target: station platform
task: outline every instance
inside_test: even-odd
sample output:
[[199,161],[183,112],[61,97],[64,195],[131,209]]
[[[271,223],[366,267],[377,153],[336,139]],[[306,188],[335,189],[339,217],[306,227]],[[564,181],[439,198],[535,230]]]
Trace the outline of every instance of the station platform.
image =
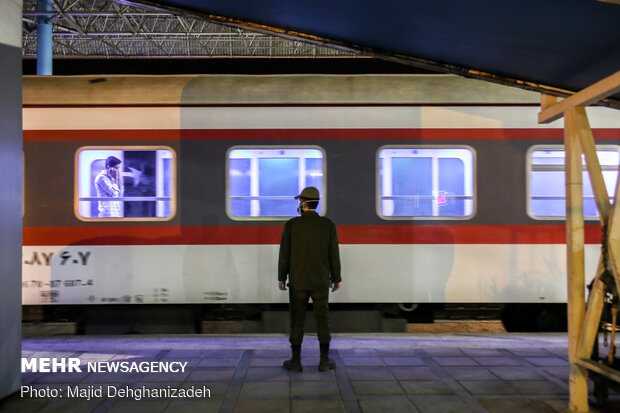
[[[318,372],[319,349],[315,335],[306,335],[302,353],[303,373],[286,372],[280,365],[290,356],[287,338],[283,335],[189,336],[83,336],[28,338],[22,341],[22,358],[79,358],[82,364],[92,361],[179,361],[187,364],[184,373],[117,372],[22,373],[22,385],[36,389],[103,388],[209,388],[210,397],[179,398],[161,397],[136,399],[129,397],[67,397],[66,390],[63,397],[23,397],[17,393],[0,401],[0,412],[222,412],[293,412],[329,412],[366,413],[393,411],[398,412],[564,412],[568,407],[567,334],[492,334],[488,333],[436,334],[363,334],[334,335],[330,355],[336,362],[336,370]],[[606,408],[592,406],[592,411],[620,411],[620,396],[611,390]]]

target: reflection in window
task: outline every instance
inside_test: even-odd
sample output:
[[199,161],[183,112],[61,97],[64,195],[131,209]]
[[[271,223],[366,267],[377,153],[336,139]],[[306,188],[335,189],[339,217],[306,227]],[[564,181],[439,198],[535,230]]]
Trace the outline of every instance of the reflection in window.
[[77,210],[79,217],[89,219],[162,219],[171,218],[174,213],[174,155],[171,149],[144,147],[118,148],[102,148],[85,148],[79,151],[77,159],[77,193],[78,203]]
[[228,157],[228,172],[229,214],[234,217],[245,218],[260,218],[289,217],[297,215],[296,209],[299,202],[293,198],[306,186],[314,186],[318,188],[321,194],[321,201],[316,211],[320,213],[325,204],[323,152],[319,149],[309,148],[280,148],[275,149],[267,148],[238,148],[230,151]]
[[[566,210],[565,189],[565,153],[562,145],[535,147],[528,155],[529,179],[529,192],[528,197],[530,214],[535,217],[564,218]],[[618,166],[620,159],[620,154],[617,148],[609,147],[598,147],[597,152],[608,194],[613,201],[618,174]],[[583,205],[584,217],[589,218],[598,218],[598,213],[590,180],[585,165],[585,158],[582,154],[583,176],[583,193],[584,201]]]
[[380,215],[384,217],[407,217],[411,218],[456,217],[460,218],[473,216],[474,211],[474,170],[472,150],[465,148],[427,148],[403,147],[397,148],[387,147],[379,151]]

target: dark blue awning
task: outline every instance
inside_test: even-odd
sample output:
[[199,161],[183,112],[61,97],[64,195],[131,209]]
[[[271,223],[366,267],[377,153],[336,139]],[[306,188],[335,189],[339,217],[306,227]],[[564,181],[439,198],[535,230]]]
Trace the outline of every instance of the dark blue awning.
[[[220,22],[359,51],[363,53],[447,72],[514,85],[552,94],[578,91],[620,70],[620,4],[593,0],[458,0],[380,0],[153,0],[149,3],[180,9]],[[611,104],[620,106],[620,93],[612,97]]]

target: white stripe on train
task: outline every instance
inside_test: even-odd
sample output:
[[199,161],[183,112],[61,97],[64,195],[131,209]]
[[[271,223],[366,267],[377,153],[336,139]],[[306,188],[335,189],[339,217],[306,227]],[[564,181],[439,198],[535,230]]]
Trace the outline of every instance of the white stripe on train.
[[[53,303],[57,304],[138,303],[286,303],[288,295],[276,289],[278,245],[156,245],[152,246],[23,246],[23,304],[30,305]],[[518,244],[382,245],[342,245],[343,288],[331,296],[330,301],[355,303],[372,302],[478,302],[522,302],[543,303],[566,302],[565,248],[563,244]],[[599,245],[585,245],[587,282],[593,277],[600,250]],[[44,257],[52,257],[48,266]]]
[[[59,107],[41,108],[23,108],[23,130],[66,130],[157,129],[179,130],[186,129],[275,129],[402,128],[510,128],[563,128],[562,120],[546,125],[537,125],[538,107],[491,106],[453,106],[449,107],[421,106],[391,107],[381,106],[341,107],[263,106],[257,107],[95,107],[63,108]],[[615,110],[601,107],[587,108],[592,128],[620,128],[620,117]]]

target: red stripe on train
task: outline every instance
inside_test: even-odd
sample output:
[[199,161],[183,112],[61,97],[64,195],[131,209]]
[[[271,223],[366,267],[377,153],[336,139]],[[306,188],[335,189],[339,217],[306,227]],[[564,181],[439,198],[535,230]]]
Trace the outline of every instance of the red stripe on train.
[[[228,245],[279,244],[283,225],[210,226],[101,226],[94,225],[78,227],[23,227],[23,246],[42,245],[216,245],[221,244]],[[338,227],[340,244],[561,244],[565,243],[565,225],[340,225]],[[598,225],[587,225],[585,229],[586,243],[596,244],[600,243],[601,230]]]
[[[24,141],[147,141],[218,140],[371,140],[532,140],[563,140],[563,129],[500,129],[495,129],[239,129],[163,130],[159,129],[149,130],[23,130]],[[594,138],[598,140],[620,140],[620,129],[593,129]]]

